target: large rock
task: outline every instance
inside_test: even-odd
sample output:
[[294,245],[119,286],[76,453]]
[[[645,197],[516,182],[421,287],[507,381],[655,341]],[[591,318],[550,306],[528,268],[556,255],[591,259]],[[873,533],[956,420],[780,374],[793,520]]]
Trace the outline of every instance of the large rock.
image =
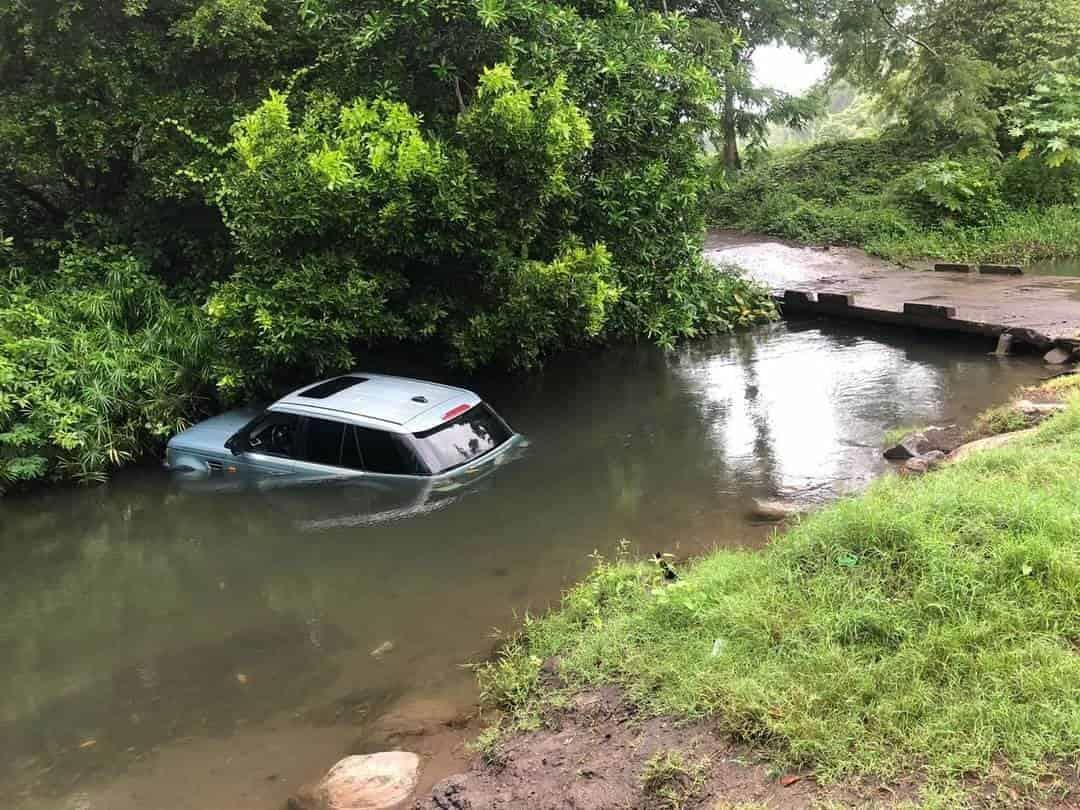
[[749,515],[752,519],[769,522],[778,522],[792,518],[804,513],[810,508],[806,505],[788,501],[754,499],[752,507],[749,511]]
[[910,432],[906,435],[895,445],[885,450],[884,455],[888,460],[904,461],[912,458],[923,457],[935,451],[948,453],[963,442],[963,432],[954,425],[940,427],[929,427],[922,430]]
[[1061,365],[1070,362],[1072,357],[1072,353],[1060,347],[1055,347],[1046,353],[1043,359],[1045,363],[1052,365]]
[[995,435],[981,439],[962,445],[948,455],[948,461],[957,461],[978,452],[1006,445],[1024,437],[1033,435],[1037,431],[1037,427]]
[[315,785],[303,789],[288,802],[289,810],[391,810],[402,807],[418,786],[420,760],[416,754],[403,751],[391,751],[362,756],[350,756],[341,760]]
[[883,451],[885,459],[901,461],[916,458],[933,448],[926,436],[920,430],[906,434],[897,444]]
[[908,475],[920,475],[924,474],[929,470],[930,466],[929,462],[924,457],[914,457],[905,461],[901,469],[903,474]]

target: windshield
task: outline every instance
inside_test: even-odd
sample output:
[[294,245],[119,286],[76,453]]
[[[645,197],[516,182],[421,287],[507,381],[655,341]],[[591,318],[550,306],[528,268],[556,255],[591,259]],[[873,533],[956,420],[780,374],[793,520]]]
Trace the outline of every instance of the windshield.
[[416,446],[432,473],[437,474],[466,463],[486,453],[502,444],[512,436],[512,431],[488,405],[480,403],[460,416],[433,429],[414,435]]

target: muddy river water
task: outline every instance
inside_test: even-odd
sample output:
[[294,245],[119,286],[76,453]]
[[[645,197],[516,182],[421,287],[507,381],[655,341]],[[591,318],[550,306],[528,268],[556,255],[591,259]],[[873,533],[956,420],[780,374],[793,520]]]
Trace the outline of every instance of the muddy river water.
[[540,611],[589,568],[591,551],[610,554],[624,538],[635,555],[667,550],[682,558],[716,546],[760,546],[772,530],[746,517],[754,496],[820,501],[861,487],[884,468],[879,454],[884,431],[901,425],[963,421],[1045,373],[1033,360],[990,358],[987,345],[933,341],[922,335],[816,323],[789,323],[687,345],[672,354],[641,345],[560,357],[531,377],[459,380],[480,391],[531,444],[525,456],[462,496],[442,499],[420,492],[394,499],[353,484],[256,493],[182,487],[151,467],[124,474],[105,487],[56,490],[0,502],[0,792],[6,807],[76,810],[276,809],[299,783],[319,774],[343,754],[389,745],[387,718],[451,716],[476,702],[470,673],[460,666],[491,651],[491,628],[511,628],[524,610]]

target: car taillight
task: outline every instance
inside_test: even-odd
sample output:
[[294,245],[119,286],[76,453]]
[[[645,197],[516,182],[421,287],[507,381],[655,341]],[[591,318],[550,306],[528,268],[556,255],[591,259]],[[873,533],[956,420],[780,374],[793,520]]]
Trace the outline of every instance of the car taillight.
[[462,404],[444,413],[442,419],[445,421],[453,418],[469,410],[470,406],[466,404]]

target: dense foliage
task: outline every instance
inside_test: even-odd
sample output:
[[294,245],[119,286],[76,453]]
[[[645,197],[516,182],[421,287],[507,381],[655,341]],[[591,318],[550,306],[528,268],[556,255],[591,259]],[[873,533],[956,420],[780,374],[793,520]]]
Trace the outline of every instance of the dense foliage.
[[1038,155],[1049,167],[1080,167],[1080,69],[1074,74],[1051,71],[1035,86],[1031,94],[1006,108],[1011,117],[1010,137],[1024,140],[1019,153],[1023,157]]
[[893,129],[882,136],[821,143],[779,154],[746,172],[735,182],[721,187],[712,198],[713,222],[811,243],[858,245],[887,258],[1022,262],[1080,254],[1080,172],[1068,165],[1053,167],[1037,157],[1012,155],[1004,160],[968,154],[934,158],[948,147],[913,139]]
[[208,355],[209,334],[200,330],[194,307],[177,306],[166,299],[161,285],[138,260],[127,254],[72,249],[61,258],[58,269],[47,277],[36,277],[0,258],[3,276],[0,280],[0,494],[11,484],[54,474],[79,480],[101,480],[107,471],[138,455],[147,445],[168,436],[184,425],[184,416],[194,411]]
[[819,46],[831,55],[834,71],[880,93],[882,102],[910,132],[954,137],[967,147],[992,147],[1005,136],[1007,118],[1002,112],[1008,105],[1030,94],[1050,67],[1057,64],[1063,72],[1075,72],[1080,25],[1080,0],[919,0],[913,3],[869,2],[841,6],[831,13]]
[[833,77],[845,79],[829,93],[829,103],[844,100],[802,137],[786,129],[779,133],[785,141],[813,140],[807,148],[756,162],[750,171],[718,189],[713,206],[713,222],[809,241],[858,244],[890,258],[1024,261],[1075,254],[1080,241],[1078,137],[1080,70],[1080,6],[1076,0],[936,0],[932,2],[823,5],[815,42],[830,58]]
[[[534,366],[547,351],[599,336],[649,337],[665,345],[700,332],[731,328],[765,314],[760,305],[731,308],[733,288],[753,299],[749,287],[701,265],[702,198],[707,181],[698,146],[716,86],[681,48],[660,55],[656,43],[680,44],[687,26],[675,17],[643,16],[632,30],[618,16],[588,20],[566,10],[538,42],[553,71],[536,77],[536,65],[497,62],[480,73],[465,110],[428,113],[442,125],[426,128],[418,104],[310,93],[298,99],[274,95],[235,126],[226,164],[210,184],[238,249],[239,270],[210,297],[208,313],[227,338],[221,375],[227,387],[252,388],[278,368],[347,366],[355,340],[438,339],[462,365]],[[649,102],[660,83],[667,91]]]
[[[729,62],[734,33],[717,27],[707,48],[688,18],[628,4],[536,3],[531,0],[389,0],[360,6],[336,0],[134,0],[102,9],[64,0],[9,3],[0,10],[0,223],[13,242],[3,352],[17,361],[19,389],[5,383],[6,418],[36,425],[6,438],[9,479],[56,473],[91,478],[151,445],[188,414],[202,378],[220,401],[271,392],[280,385],[355,365],[362,350],[409,342],[460,366],[534,367],[550,352],[592,341],[647,338],[662,345],[772,317],[764,292],[701,259],[708,171],[699,146],[716,121],[719,69]],[[108,362],[112,399],[76,393],[77,382],[51,373],[46,355],[28,353],[27,340],[80,347],[65,360],[86,374]],[[51,434],[48,426],[75,395],[87,421],[77,440]],[[83,308],[86,300],[139,296],[138,319]],[[177,356],[179,343],[193,343],[200,349]]]

